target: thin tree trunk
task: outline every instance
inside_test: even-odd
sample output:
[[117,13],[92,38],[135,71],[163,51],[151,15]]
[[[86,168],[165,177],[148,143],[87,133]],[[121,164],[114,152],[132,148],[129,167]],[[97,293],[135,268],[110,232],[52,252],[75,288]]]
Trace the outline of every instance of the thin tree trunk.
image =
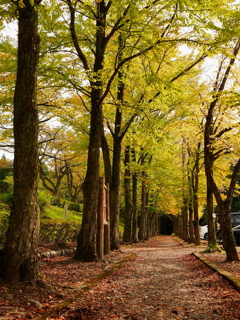
[[188,209],[189,213],[189,237],[188,242],[190,243],[194,243],[194,238],[193,223],[193,213],[192,202],[189,202],[189,211]]
[[138,241],[138,214],[137,197],[137,188],[138,182],[137,175],[135,172],[132,177],[132,194],[133,212],[133,224],[132,231],[133,243],[137,243]]
[[183,204],[181,212],[182,214],[182,239],[185,241],[187,241],[189,236],[188,235],[188,213],[187,200],[185,197],[183,200]]
[[105,138],[104,131],[102,128],[103,135],[102,133],[101,143],[101,147],[103,156],[104,168],[105,182],[110,185],[111,184],[112,170],[110,158],[110,152],[106,137]]
[[208,227],[208,246],[212,248],[218,247],[217,246],[216,229],[213,216],[214,211],[213,194],[212,190],[209,184],[209,181],[207,181],[207,209]]
[[133,206],[131,196],[131,185],[130,180],[131,182],[130,163],[130,146],[126,146],[125,149],[125,158],[124,162],[125,166],[125,175],[124,179],[125,193],[125,222],[124,227],[123,242],[130,244],[132,244],[132,224],[133,210]]
[[140,223],[139,232],[138,234],[139,240],[148,240],[147,227],[147,213],[146,209],[147,193],[147,186],[146,177],[147,175],[145,171],[142,171],[142,185],[141,204],[141,210]]
[[199,154],[200,148],[200,144],[199,142],[196,154],[195,169],[193,173],[192,174],[192,178],[193,198],[193,203],[194,219],[194,223],[193,221],[194,227],[194,237],[195,245],[199,245],[201,244],[200,240],[199,223],[199,214],[198,210],[199,206],[198,196],[199,180],[199,162],[200,158]]
[[110,213],[111,235],[111,250],[115,250],[119,248],[120,243],[119,242],[119,226],[120,204],[120,183],[121,181],[120,176],[121,170],[120,172],[121,166],[121,142],[118,137],[116,133],[114,136],[113,158],[112,171],[112,176],[109,195],[110,199]]
[[39,174],[38,163],[38,114],[36,96],[37,74],[39,51],[38,18],[36,7],[30,0],[23,0],[23,6],[18,6],[18,19],[19,23],[18,40],[18,58],[17,77],[14,98],[14,135],[15,147],[14,170],[14,206],[12,211],[4,249],[4,273],[3,278],[5,282],[11,283],[23,281],[36,281],[38,272],[37,249],[39,230],[39,210],[37,198]]
[[188,171],[188,176],[189,188],[188,205],[188,219],[189,217],[188,225],[188,242],[190,243],[194,243],[194,239],[193,222],[193,189],[191,176],[189,170]]

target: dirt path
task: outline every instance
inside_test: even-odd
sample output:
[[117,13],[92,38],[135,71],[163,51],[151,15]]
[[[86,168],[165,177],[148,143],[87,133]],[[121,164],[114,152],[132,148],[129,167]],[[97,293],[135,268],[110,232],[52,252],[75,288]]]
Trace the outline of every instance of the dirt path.
[[[179,241],[170,236],[157,236],[144,243],[139,243],[132,246],[122,246],[120,251],[111,252],[103,261],[87,263],[75,261],[71,256],[64,256],[41,259],[40,264],[40,273],[44,282],[44,287],[37,286],[32,283],[15,285],[9,287],[0,282],[0,320],[25,320],[29,319],[42,320],[108,320],[112,319],[119,320],[151,320],[192,319],[201,320],[240,319],[240,293],[233,288],[227,281],[209,268],[192,254],[192,251],[200,251],[204,248],[191,245],[181,245]],[[232,263],[231,269],[240,269],[240,263]],[[220,260],[218,263],[227,267]],[[221,255],[217,260],[225,258]]]
[[148,320],[163,319],[169,320],[174,319],[202,319],[207,320],[218,319],[240,319],[240,294],[228,282],[208,268],[191,254],[192,249],[183,246],[177,241],[170,237],[159,236],[152,239],[147,242],[123,249],[124,253],[136,253],[136,256],[126,263],[119,269],[85,293],[78,300],[71,304],[64,310],[59,311],[58,315],[47,319],[89,319],[93,320],[114,319]]

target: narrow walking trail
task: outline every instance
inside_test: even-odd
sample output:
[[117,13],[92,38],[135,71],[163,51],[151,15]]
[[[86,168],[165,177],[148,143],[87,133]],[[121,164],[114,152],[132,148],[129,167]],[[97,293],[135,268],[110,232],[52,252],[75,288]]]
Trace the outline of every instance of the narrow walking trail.
[[176,319],[192,319],[201,320],[240,319],[240,294],[227,281],[206,266],[191,253],[192,249],[183,246],[171,236],[157,236],[147,242],[123,248],[124,253],[136,253],[136,256],[106,278],[98,282],[96,286],[87,291],[80,297],[57,315],[47,319],[89,319],[93,320],[114,319],[122,320],[127,319],[135,320]]

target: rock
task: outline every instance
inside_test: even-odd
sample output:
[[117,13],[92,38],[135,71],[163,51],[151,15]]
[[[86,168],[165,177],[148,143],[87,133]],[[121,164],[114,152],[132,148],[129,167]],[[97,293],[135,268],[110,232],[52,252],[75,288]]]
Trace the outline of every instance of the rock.
[[34,306],[34,307],[38,309],[42,309],[43,307],[43,306],[40,302],[36,300],[31,299],[29,300],[28,301],[29,304]]

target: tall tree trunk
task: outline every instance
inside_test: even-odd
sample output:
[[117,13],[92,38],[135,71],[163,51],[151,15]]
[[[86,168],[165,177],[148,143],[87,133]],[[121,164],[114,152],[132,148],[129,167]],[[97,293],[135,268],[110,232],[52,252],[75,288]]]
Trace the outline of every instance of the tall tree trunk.
[[[113,136],[114,143],[113,148],[112,176],[110,188],[110,205],[111,227],[111,249],[113,250],[119,248],[119,227],[120,205],[120,194],[121,172],[121,147],[122,141],[124,134],[121,133],[122,125],[122,117],[121,106],[123,102],[124,96],[124,91],[123,72],[121,68],[118,73],[118,86],[117,99],[121,104],[116,108],[115,121],[115,126]],[[118,38],[119,48],[118,62],[122,62],[122,47],[123,49],[122,35],[120,34]]]
[[132,233],[132,237],[133,243],[137,243],[138,241],[138,218],[137,195],[137,190],[138,180],[137,175],[135,172],[132,177],[132,194],[133,212],[133,220]]
[[97,208],[98,202],[99,180],[99,163],[102,129],[102,107],[98,103],[98,93],[93,101],[91,116],[91,123],[90,136],[88,156],[87,171],[85,179],[83,185],[83,211],[81,228],[78,236],[77,245],[77,249],[75,255],[75,259],[79,260],[88,261],[93,261],[97,260],[96,243],[97,221]]
[[112,176],[110,188],[109,192],[110,208],[110,213],[111,235],[111,249],[114,250],[119,248],[119,225],[120,203],[120,183],[121,181],[120,176],[121,170],[120,172],[121,166],[121,141],[115,131],[114,138],[113,154],[112,169]]
[[214,203],[213,194],[208,178],[207,181],[207,211],[208,229],[208,246],[212,248],[218,247],[217,246],[216,229],[213,216],[214,210]]
[[232,230],[231,215],[231,201],[229,202],[227,201],[222,203],[223,204],[219,206],[219,221],[221,229],[221,234],[223,243],[223,247],[226,252],[227,260],[230,261],[239,261],[239,257],[236,249],[235,240]]
[[191,175],[190,170],[188,170],[188,178],[189,188],[188,205],[188,219],[189,217],[188,226],[188,242],[190,243],[194,243],[194,239],[193,222],[193,189]]
[[38,164],[38,114],[36,97],[37,75],[39,52],[38,17],[36,7],[30,0],[23,0],[23,6],[18,6],[18,54],[17,77],[14,98],[14,135],[15,147],[14,170],[14,206],[10,218],[9,228],[7,232],[6,242],[4,248],[4,271],[3,278],[5,282],[11,283],[23,281],[35,281],[38,273],[37,250],[39,227],[39,210],[37,197],[39,173]]
[[183,143],[182,148],[182,200],[181,215],[181,219],[180,230],[181,238],[185,241],[187,241],[189,236],[188,227],[188,200],[187,198],[189,194],[188,181],[187,162],[187,154]]
[[179,213],[175,216],[173,216],[173,233],[176,233],[174,234],[180,237],[181,236],[180,227],[180,215]]
[[110,152],[107,140],[104,134],[104,130],[102,129],[101,147],[103,156],[104,168],[105,183],[111,185],[112,171],[112,169],[110,157]]
[[193,199],[193,205],[194,219],[193,223],[194,227],[194,237],[195,245],[199,245],[201,244],[200,240],[199,223],[199,214],[198,210],[199,206],[198,196],[199,180],[199,170],[200,150],[200,144],[199,142],[196,154],[195,167],[195,168],[192,174],[192,179]]
[[[138,241],[138,202],[137,198],[138,192],[138,175],[136,171],[135,171],[132,176],[132,198],[133,210],[132,233],[132,239],[133,243],[137,243]],[[135,164],[136,162],[136,153],[134,148],[132,148],[131,151],[132,159]]]
[[198,195],[196,194],[194,194],[193,199],[193,205],[194,219],[193,223],[194,227],[194,242],[196,246],[200,245],[201,243],[200,239],[199,222],[199,213],[198,206],[199,208],[198,199]]
[[159,230],[158,217],[157,213],[154,211],[152,211],[148,213],[148,228],[149,232],[148,233],[149,237],[152,237],[157,235],[158,233],[159,235]]
[[125,166],[125,175],[124,179],[125,193],[125,220],[124,229],[123,240],[125,243],[132,244],[132,222],[133,206],[131,196],[131,185],[130,180],[131,182],[130,163],[130,146],[126,146],[125,149],[125,158],[124,162]]
[[187,241],[189,237],[188,226],[188,211],[187,200],[185,196],[183,200],[183,205],[181,210],[182,216],[182,239],[185,241]]
[[96,4],[97,8],[96,31],[96,48],[94,70],[95,77],[92,81],[91,96],[91,110],[90,131],[87,168],[86,176],[83,185],[83,208],[82,223],[77,242],[77,248],[74,259],[86,261],[93,261],[97,260],[96,242],[97,222],[97,209],[98,199],[99,177],[99,169],[100,151],[103,125],[102,104],[102,89],[103,85],[102,80],[99,76],[100,71],[103,69],[105,45],[106,10],[104,1]]
[[142,171],[142,184],[141,203],[141,210],[140,223],[139,232],[138,234],[139,240],[148,240],[147,219],[146,203],[147,201],[147,184],[146,177],[147,175],[145,171]]
[[189,237],[188,242],[190,243],[194,243],[194,238],[193,223],[193,214],[192,201],[189,201],[189,209],[188,207],[189,211],[188,209],[189,213]]

